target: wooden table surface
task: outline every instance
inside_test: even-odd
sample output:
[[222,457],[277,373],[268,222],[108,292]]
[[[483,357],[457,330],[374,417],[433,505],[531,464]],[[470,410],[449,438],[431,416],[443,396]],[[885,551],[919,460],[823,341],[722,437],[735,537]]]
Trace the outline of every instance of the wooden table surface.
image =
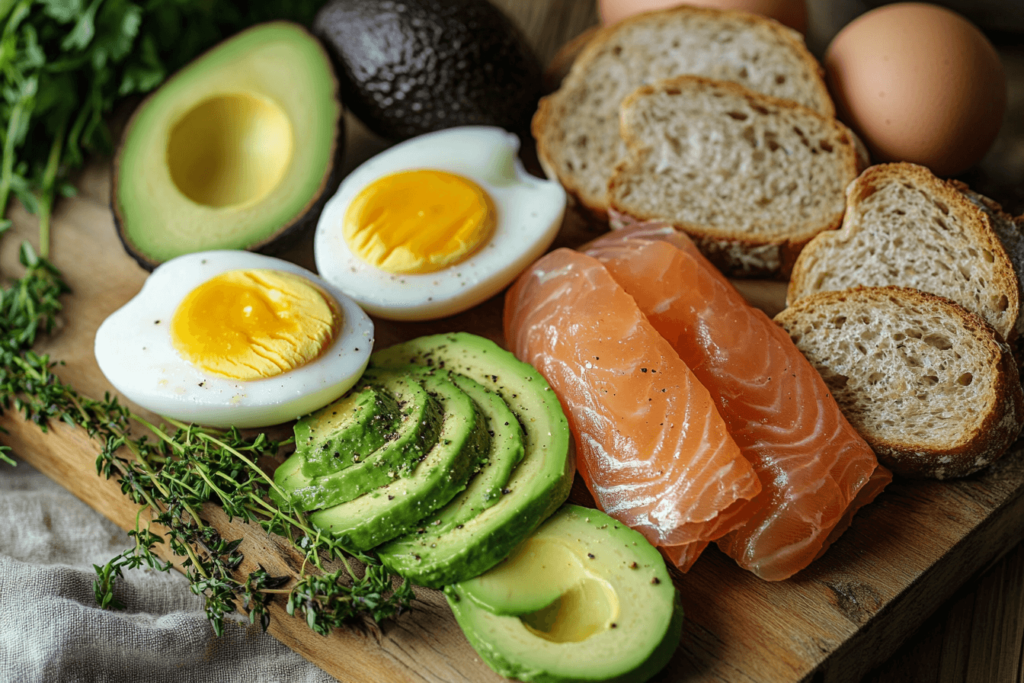
[[[1013,548],[978,580],[969,583],[927,620],[884,666],[865,677],[865,683],[999,683],[1024,680],[1024,543]],[[992,151],[980,165],[963,176],[970,185],[1003,203],[1014,214],[1024,213],[1024,34],[992,34],[1009,77],[1009,102],[1004,125]],[[555,54],[559,46],[598,21],[594,0],[494,0],[522,27],[545,65]],[[866,7],[855,0],[808,0],[810,18],[808,44],[819,57],[835,32]]]

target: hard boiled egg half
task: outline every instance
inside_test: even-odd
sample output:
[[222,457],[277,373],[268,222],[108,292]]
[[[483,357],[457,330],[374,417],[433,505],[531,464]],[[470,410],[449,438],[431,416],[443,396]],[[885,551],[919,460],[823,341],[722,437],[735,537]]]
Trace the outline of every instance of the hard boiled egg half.
[[217,427],[264,427],[292,420],[332,402],[355,384],[366,367],[373,344],[373,325],[367,315],[340,291],[303,268],[279,259],[241,251],[211,251],[185,255],[163,263],[149,276],[139,294],[105,320],[95,335],[95,355],[100,369],[117,390],[139,406],[166,417]]
[[357,168],[341,184],[319,218],[314,241],[316,266],[321,276],[353,298],[370,313],[391,320],[426,320],[454,314],[476,305],[499,292],[548,248],[560,228],[567,198],[561,184],[529,176],[518,159],[519,138],[503,129],[490,127],[459,127],[422,135],[388,149]]

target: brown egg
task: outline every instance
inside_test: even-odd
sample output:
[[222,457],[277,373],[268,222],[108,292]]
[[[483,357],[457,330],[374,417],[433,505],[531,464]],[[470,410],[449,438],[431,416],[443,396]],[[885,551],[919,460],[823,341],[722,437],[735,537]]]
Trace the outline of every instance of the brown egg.
[[904,3],[885,6],[867,13],[846,26],[833,40],[824,57],[827,77],[840,117],[861,136],[876,161],[908,161],[924,165],[941,177],[956,174],[978,162],[990,147],[999,130],[1006,105],[1006,78],[997,52],[977,27],[953,11],[923,3]]
[[770,17],[802,33],[806,31],[807,23],[807,9],[805,0],[691,0],[684,2],[677,0],[599,0],[598,7],[603,25],[612,24],[635,14],[682,5],[705,7],[728,10],[739,10]]

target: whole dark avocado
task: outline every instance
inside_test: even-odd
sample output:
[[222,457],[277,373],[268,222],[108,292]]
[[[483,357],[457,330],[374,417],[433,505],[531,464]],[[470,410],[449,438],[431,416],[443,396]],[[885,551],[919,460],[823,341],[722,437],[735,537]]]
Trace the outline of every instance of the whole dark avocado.
[[341,82],[343,101],[371,130],[387,138],[403,139],[437,130],[464,125],[494,125],[516,132],[526,131],[540,94],[540,65],[523,37],[504,14],[485,0],[334,0],[320,9],[313,26],[314,33],[323,40],[334,59]]

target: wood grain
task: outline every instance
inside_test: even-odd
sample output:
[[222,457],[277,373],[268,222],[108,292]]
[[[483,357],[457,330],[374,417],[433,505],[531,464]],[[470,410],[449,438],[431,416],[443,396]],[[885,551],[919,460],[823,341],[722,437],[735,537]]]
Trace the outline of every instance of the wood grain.
[[[1018,449],[978,477],[954,483],[897,482],[858,516],[849,532],[816,564],[793,580],[772,585],[743,572],[717,551],[710,550],[689,575],[676,577],[688,616],[683,640],[671,663],[656,681],[855,681],[882,664],[947,598],[955,601],[941,610],[944,620],[915,638],[891,671],[871,674],[873,683],[917,679],[922,670],[935,672],[936,680],[1003,680],[1019,674],[1019,666],[993,655],[981,658],[988,664],[970,667],[963,653],[1020,647],[1023,551],[1017,549],[971,593],[956,593],[961,586],[974,582],[1024,536],[1024,453]],[[60,329],[43,348],[68,362],[60,374],[84,392],[96,396],[110,389],[91,356],[93,336],[98,323],[136,292],[146,276],[119,248],[106,204],[109,180],[106,166],[99,162],[79,179],[80,198],[61,203],[54,221],[54,256],[73,288]],[[338,632],[327,638],[314,635],[277,605],[273,609],[273,634],[342,681],[500,681],[468,647],[437,591],[423,590],[417,609],[380,633]],[[97,448],[79,431],[60,424],[46,434],[9,413],[0,422],[10,433],[1,439],[39,468],[124,529],[134,526],[135,510],[115,485],[96,476],[93,462]],[[549,55],[564,40],[594,21],[592,3],[504,0],[501,4],[523,24],[540,52]],[[203,513],[227,537],[244,537],[245,571],[259,562],[276,574],[293,574],[298,558],[286,543],[247,526],[228,522],[220,511],[210,506]],[[500,299],[495,299],[452,319],[412,325],[378,324],[379,346],[435,331],[466,328],[500,341]],[[34,236],[35,220],[15,209],[15,234],[0,244],[0,273],[18,274],[14,252],[20,238]],[[781,306],[782,286],[743,283],[743,294],[772,313]],[[355,124],[350,126],[348,166],[383,146]],[[594,227],[570,215],[558,243],[572,246],[594,235]],[[972,633],[961,626],[984,618],[1017,625],[1001,633]],[[288,253],[293,260],[310,264],[308,241]],[[563,24],[542,19],[558,11]],[[579,486],[573,497],[582,501],[587,495]]]

